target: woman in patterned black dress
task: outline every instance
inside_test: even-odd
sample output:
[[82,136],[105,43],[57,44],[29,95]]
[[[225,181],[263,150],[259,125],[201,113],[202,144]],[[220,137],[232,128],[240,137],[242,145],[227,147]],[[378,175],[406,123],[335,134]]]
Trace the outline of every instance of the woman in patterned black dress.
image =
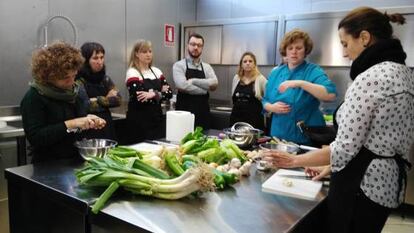
[[[345,94],[344,102],[337,111],[336,117],[338,125],[338,131],[335,141],[331,143],[329,147],[300,156],[294,156],[284,153],[268,153],[269,158],[278,166],[283,167],[316,166],[330,164],[331,179],[327,202],[327,216],[329,228],[329,232],[381,232],[387,218],[392,208],[396,208],[402,203],[406,184],[406,169],[411,166],[407,159],[410,147],[414,140],[414,79],[410,68],[405,65],[406,55],[399,40],[393,37],[393,31],[390,22],[405,23],[403,15],[382,13],[372,8],[362,7],[351,11],[339,24],[338,29],[344,55],[353,61],[351,68],[350,75],[354,81]],[[322,174],[328,173],[326,168]]]
[[150,139],[157,139],[165,137],[165,119],[162,114],[161,101],[170,99],[172,96],[172,92],[161,70],[156,67],[152,66],[153,57],[151,41],[139,40],[134,46],[131,52],[129,63],[129,67],[126,76],[126,83],[129,93],[129,99],[127,115],[126,117],[129,130],[129,136],[128,143],[135,143]]

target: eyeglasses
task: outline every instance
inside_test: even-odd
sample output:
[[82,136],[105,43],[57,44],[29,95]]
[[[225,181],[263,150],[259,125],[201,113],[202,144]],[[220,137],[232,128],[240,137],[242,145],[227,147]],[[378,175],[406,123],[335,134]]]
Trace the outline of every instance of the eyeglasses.
[[202,48],[203,46],[203,44],[199,43],[189,43],[189,45],[193,47],[197,47]]

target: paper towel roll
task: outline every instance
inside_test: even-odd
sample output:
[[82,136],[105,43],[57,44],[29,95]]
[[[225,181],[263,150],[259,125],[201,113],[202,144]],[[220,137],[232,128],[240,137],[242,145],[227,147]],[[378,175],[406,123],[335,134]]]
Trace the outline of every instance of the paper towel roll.
[[166,140],[174,142],[179,142],[187,133],[195,131],[194,130],[194,114],[191,113],[186,111],[168,111],[166,115]]

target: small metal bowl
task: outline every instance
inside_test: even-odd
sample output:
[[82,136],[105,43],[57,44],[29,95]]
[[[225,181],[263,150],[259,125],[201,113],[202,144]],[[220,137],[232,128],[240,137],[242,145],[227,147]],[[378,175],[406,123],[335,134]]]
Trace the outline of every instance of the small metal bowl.
[[299,150],[300,149],[298,145],[292,144],[274,143],[264,143],[266,144],[262,144],[258,147],[263,150],[271,150],[287,152],[292,154],[296,154]]
[[228,139],[230,139],[238,146],[243,149],[249,148],[255,144],[257,143],[257,139],[263,134],[263,131],[255,128],[239,130],[233,130],[230,128],[225,128],[223,131]]
[[89,140],[83,139],[85,140],[78,141],[74,143],[83,159],[88,160],[89,160],[93,157],[97,157],[101,158],[105,156],[109,150],[109,149],[113,148],[118,144],[116,141],[107,139],[87,139]]

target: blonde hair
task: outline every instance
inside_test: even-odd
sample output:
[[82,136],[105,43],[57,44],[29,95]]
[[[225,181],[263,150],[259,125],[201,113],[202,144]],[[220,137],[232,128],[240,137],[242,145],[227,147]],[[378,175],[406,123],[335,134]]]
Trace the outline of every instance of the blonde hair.
[[242,67],[242,63],[245,56],[249,56],[253,59],[254,65],[254,70],[253,68],[252,73],[253,81],[255,82],[254,86],[254,90],[256,98],[260,100],[261,100],[264,92],[264,90],[262,87],[262,80],[258,80],[259,76],[263,76],[260,72],[257,66],[257,61],[256,57],[253,53],[248,51],[248,52],[243,53],[239,62],[239,65],[237,73],[237,76],[240,80],[244,75],[244,71]]
[[253,59],[254,65],[253,73],[253,77],[256,78],[257,75],[260,74],[260,73],[257,67],[257,63],[256,56],[251,52],[245,52],[241,57],[241,58],[239,62],[238,72],[237,73],[239,77],[243,77],[244,75],[244,71],[242,67],[242,63],[245,56],[249,56]]
[[32,74],[35,80],[43,84],[47,84],[56,80],[62,80],[66,78],[66,74],[72,71],[78,71],[84,63],[84,59],[81,54],[80,50],[74,47],[67,43],[58,41],[53,43],[47,47],[39,49],[33,52],[32,57],[31,64]]
[[279,52],[283,57],[286,56],[286,50],[289,45],[293,43],[297,40],[302,39],[304,42],[305,52],[305,56],[309,54],[312,51],[313,47],[313,42],[310,37],[309,34],[299,29],[293,29],[293,30],[285,34],[283,38],[279,48]]
[[[132,68],[138,69],[138,59],[136,56],[137,51],[138,53],[152,48],[152,44],[150,41],[146,40],[138,40],[134,45],[132,50],[130,54],[129,63],[129,67],[134,67]],[[149,65],[151,68],[152,64],[152,60],[151,63]]]

